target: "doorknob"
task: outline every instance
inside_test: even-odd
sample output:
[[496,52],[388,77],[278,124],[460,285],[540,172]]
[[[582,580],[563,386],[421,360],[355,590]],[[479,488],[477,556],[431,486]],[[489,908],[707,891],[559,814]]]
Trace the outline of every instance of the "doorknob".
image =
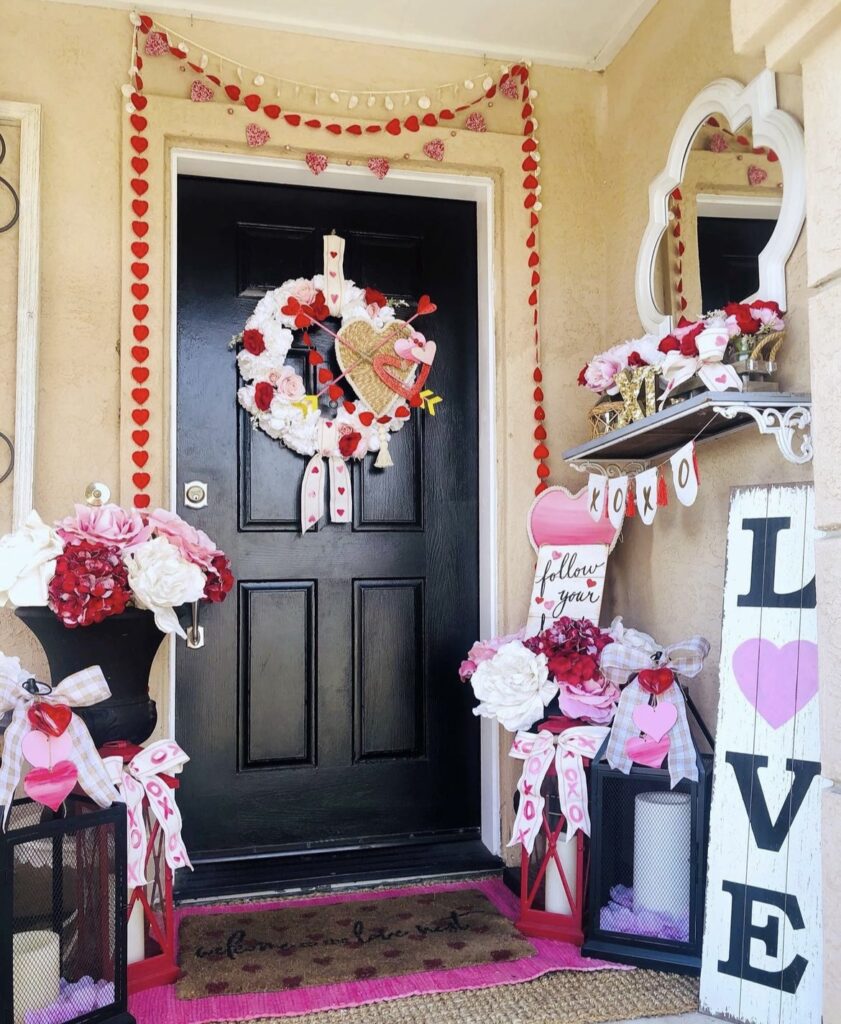
[[187,507],[197,509],[206,507],[208,503],[207,498],[207,484],[199,480],[194,480],[184,483],[184,502]]

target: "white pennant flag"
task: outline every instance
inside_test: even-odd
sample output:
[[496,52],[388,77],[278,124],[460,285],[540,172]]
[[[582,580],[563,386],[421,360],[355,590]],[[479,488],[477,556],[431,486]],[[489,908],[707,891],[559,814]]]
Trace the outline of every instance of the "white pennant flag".
[[628,477],[624,475],[609,480],[608,487],[608,513],[611,524],[617,529],[621,527],[625,514],[627,497]]
[[604,511],[604,507],[607,481],[605,476],[601,474],[591,473],[588,479],[588,511],[591,518],[597,522],[601,519]]
[[697,496],[699,483],[695,463],[695,442],[691,441],[678,450],[670,459],[672,469],[674,488],[679,501],[685,506],[691,506],[695,501]]
[[657,468],[653,467],[635,476],[635,489],[636,505],[639,516],[645,525],[652,525],[657,509],[657,498],[658,472]]

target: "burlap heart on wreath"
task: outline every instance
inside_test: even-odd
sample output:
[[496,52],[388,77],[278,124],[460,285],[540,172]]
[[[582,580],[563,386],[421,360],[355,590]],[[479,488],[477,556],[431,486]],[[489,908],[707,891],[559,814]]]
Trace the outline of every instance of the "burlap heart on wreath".
[[395,359],[389,359],[389,376],[402,383],[409,385],[419,365],[394,355],[394,344],[401,338],[409,338],[413,332],[412,326],[404,321],[394,320],[380,330],[363,320],[355,320],[344,326],[338,331],[335,347],[336,356],[340,369],[359,398],[367,404],[376,416],[384,416],[402,397],[376,371],[373,360],[376,355],[386,354]]

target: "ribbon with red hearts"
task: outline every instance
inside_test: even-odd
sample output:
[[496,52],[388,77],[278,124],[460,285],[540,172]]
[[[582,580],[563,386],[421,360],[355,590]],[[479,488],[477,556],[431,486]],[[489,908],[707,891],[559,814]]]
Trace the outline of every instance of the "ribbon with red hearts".
[[566,837],[568,842],[578,830],[589,836],[590,832],[587,787],[583,759],[595,757],[609,730],[602,726],[578,726],[566,730],[558,736],[544,729],[536,734],[523,731],[517,732],[509,756],[525,761],[518,787],[520,798],[509,847],[521,843],[530,855],[542,826],[545,801],[541,791],[547,772],[554,761],[558,784],[558,794],[561,811],[566,821]]
[[120,790],[127,806],[128,851],[128,882],[130,889],[147,883],[146,870],[148,837],[143,809],[144,799],[148,801],[150,812],[159,823],[164,833],[164,849],[166,862],[173,871],[183,867],[193,869],[181,834],[182,819],[172,790],[160,776],[178,771],[189,761],[189,757],[175,741],[168,739],[155,742],[139,752],[126,765],[120,756],[105,757],[104,764],[115,786]]
[[678,643],[664,647],[648,634],[623,627],[621,618],[616,618],[609,629],[615,640],[602,651],[600,668],[604,676],[615,685],[624,687],[611,729],[605,756],[611,767],[628,775],[634,761],[659,767],[668,753],[668,766],[672,788],[685,778],[696,782],[698,777],[695,749],[686,715],[686,702],[675,676],[694,677],[700,673],[710,649],[709,641],[697,635]]
[[69,710],[73,707],[87,707],[107,699],[111,694],[103,673],[97,665],[68,676],[47,693],[33,693],[23,684],[0,673],[0,716],[11,711],[11,720],[5,731],[2,762],[0,766],[0,822],[4,830],[23,765],[25,739],[31,733],[40,733],[48,747],[51,738],[60,739],[67,753],[54,765],[35,766],[26,778],[32,782],[30,795],[35,799],[38,791],[33,784],[40,780],[36,773],[45,773],[43,782],[68,788],[65,797],[77,781],[91,798],[101,807],[107,807],[120,799],[84,722]]
[[326,484],[325,478],[329,473],[330,499],[330,517],[332,522],[349,523],[352,517],[352,498],[350,473],[338,450],[338,427],[335,421],[322,420],[318,425],[317,449],[310,459],[304,473],[301,494],[301,526],[303,534],[314,527],[324,515],[324,496]]

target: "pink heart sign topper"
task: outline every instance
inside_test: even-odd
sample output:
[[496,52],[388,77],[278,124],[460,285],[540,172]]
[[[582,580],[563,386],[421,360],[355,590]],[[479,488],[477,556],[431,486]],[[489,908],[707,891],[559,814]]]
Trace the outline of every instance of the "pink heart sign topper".
[[782,727],[799,713],[818,693],[818,663],[817,646],[814,642],[805,640],[792,641],[779,647],[770,640],[754,638],[742,642],[734,652],[732,660],[733,671],[740,690],[763,719],[775,730]]
[[536,553],[542,545],[553,544],[569,546],[606,544],[609,550],[613,549],[620,533],[605,517],[594,522],[588,511],[588,493],[586,488],[573,495],[561,485],[548,488],[535,498],[528,513],[528,535]]

